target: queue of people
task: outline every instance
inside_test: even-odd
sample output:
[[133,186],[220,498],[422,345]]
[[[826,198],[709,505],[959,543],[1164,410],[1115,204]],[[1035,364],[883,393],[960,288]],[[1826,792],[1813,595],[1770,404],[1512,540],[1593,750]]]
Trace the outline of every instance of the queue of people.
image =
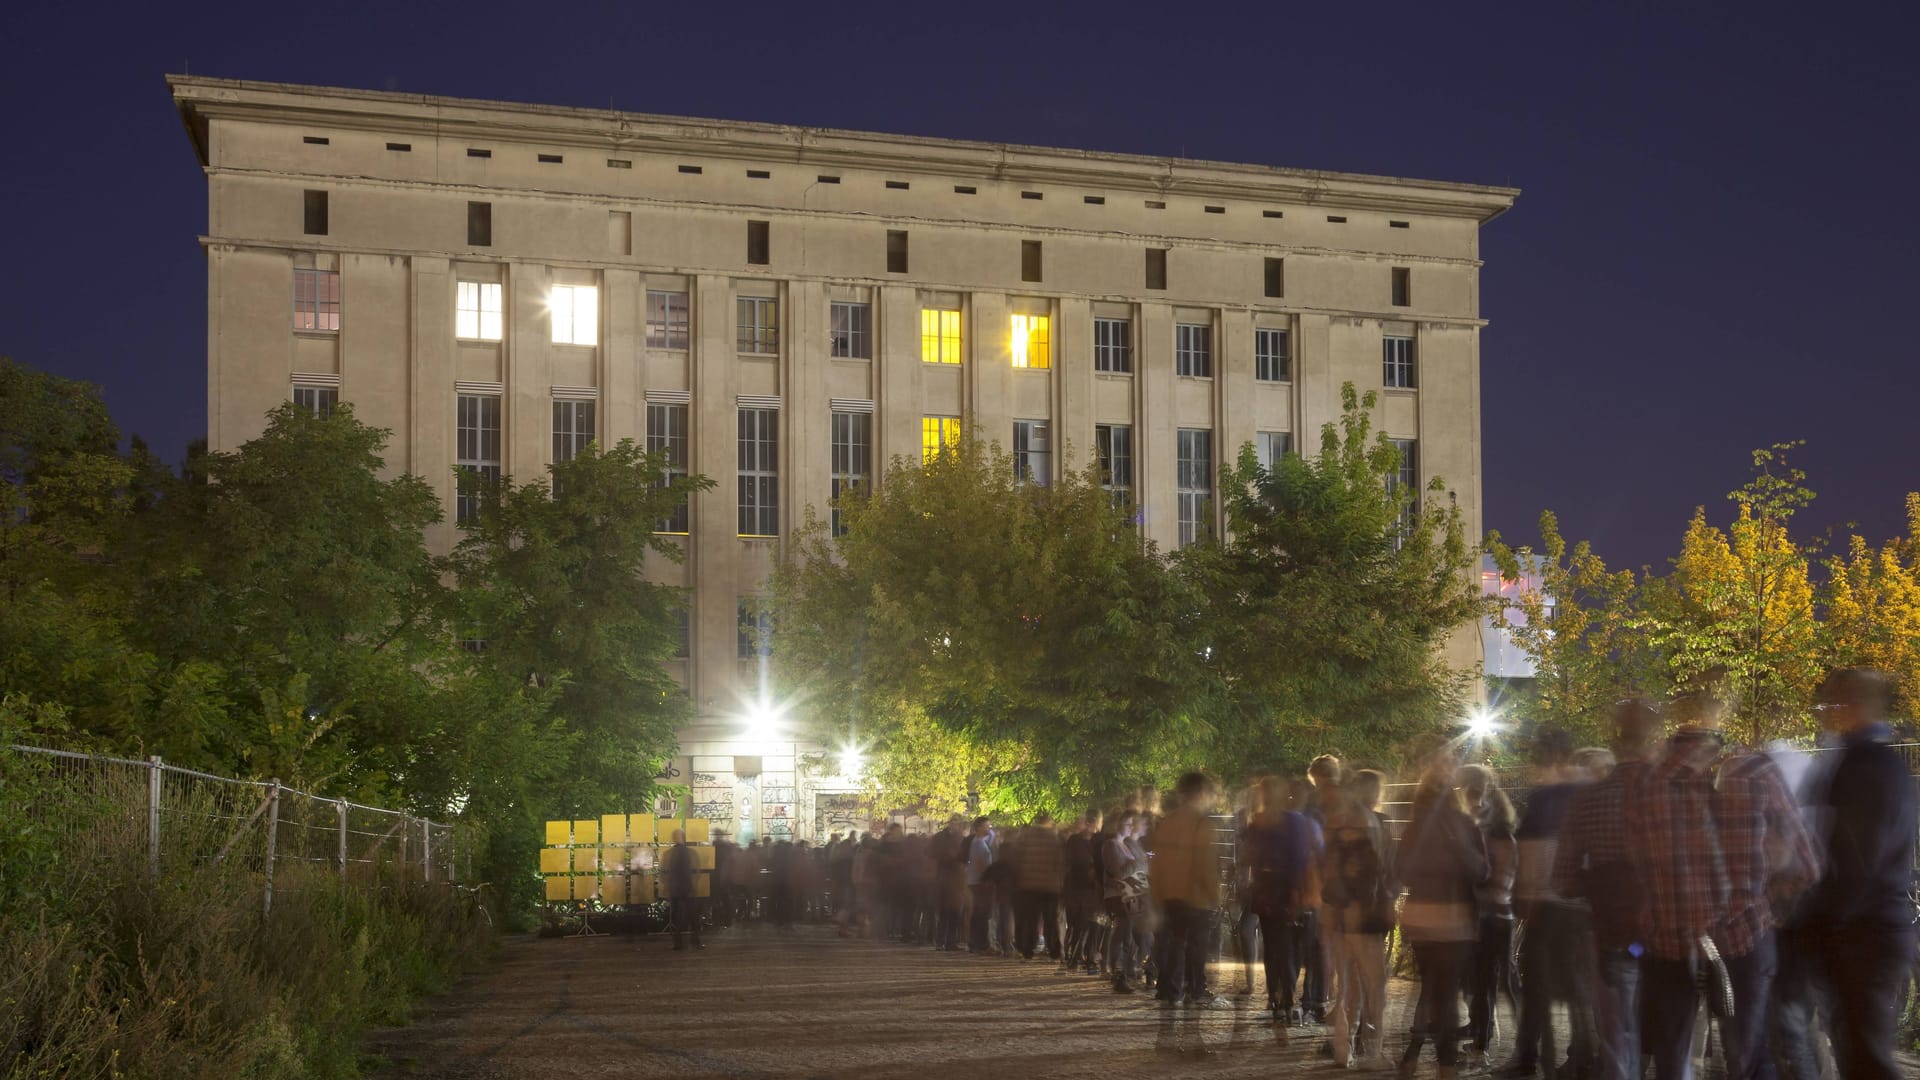
[[[1233,998],[1262,994],[1273,1023],[1325,1027],[1324,1053],[1337,1067],[1385,1067],[1391,1034],[1384,1029],[1391,938],[1411,954],[1420,992],[1396,1067],[1411,1078],[1430,1048],[1441,1080],[1492,1051],[1505,1000],[1516,1050],[1498,1076],[1586,1080],[1689,1080],[1702,1049],[1701,1017],[1718,1033],[1716,1054],[1731,1080],[1894,1077],[1897,1013],[1915,966],[1914,858],[1920,799],[1887,723],[1891,684],[1876,671],[1843,669],[1822,684],[1819,713],[1834,745],[1818,760],[1789,748],[1730,748],[1723,704],[1710,693],[1690,693],[1662,706],[1631,700],[1614,707],[1612,747],[1576,749],[1564,732],[1543,728],[1528,738],[1532,773],[1519,810],[1492,769],[1462,763],[1455,743],[1425,753],[1399,837],[1383,813],[1384,775],[1321,756],[1303,779],[1257,778],[1230,818],[1216,812],[1221,792],[1205,773],[1188,773],[1164,802],[1152,787],[1058,825],[1044,813],[1022,827],[956,817],[930,836],[878,821],[865,834],[834,834],[825,845],[725,845],[716,865],[715,921],[830,919],[841,935],[898,941],[976,957],[1049,961],[1060,972],[1100,977],[1115,995],[1149,992],[1164,1008],[1234,1008]],[[1209,980],[1231,937],[1244,979],[1223,994]],[[1557,1046],[1556,1008],[1568,1016],[1566,1046]]]

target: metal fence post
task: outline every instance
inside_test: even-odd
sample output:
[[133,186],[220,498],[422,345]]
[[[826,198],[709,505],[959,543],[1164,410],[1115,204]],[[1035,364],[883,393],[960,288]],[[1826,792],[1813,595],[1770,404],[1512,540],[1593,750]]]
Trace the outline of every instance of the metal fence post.
[[420,822],[422,826],[422,856],[423,882],[430,884],[432,880],[432,865],[431,822],[423,817]]
[[150,879],[157,880],[159,872],[160,846],[160,811],[162,795],[162,759],[158,754],[149,758],[148,806],[147,811],[148,869]]
[[270,789],[265,856],[265,871],[263,905],[263,914],[270,913],[272,901],[273,882],[280,800],[280,782],[277,777],[270,780]]
[[345,799],[341,799],[337,801],[338,823],[338,853],[339,871],[344,881],[346,875],[348,859],[348,806]]

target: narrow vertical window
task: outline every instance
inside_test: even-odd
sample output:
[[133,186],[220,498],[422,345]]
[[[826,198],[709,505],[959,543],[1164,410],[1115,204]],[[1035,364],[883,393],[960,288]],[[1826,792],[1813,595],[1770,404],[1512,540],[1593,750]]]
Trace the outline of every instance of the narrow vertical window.
[[1291,432],[1259,432],[1256,448],[1259,465],[1264,469],[1271,470],[1292,450]]
[[552,403],[553,424],[552,441],[552,461],[556,464],[571,461],[596,438],[595,401],[557,400]]
[[1096,372],[1115,373],[1132,373],[1131,344],[1131,324],[1129,320],[1112,318],[1096,318],[1094,322],[1095,368]]
[[1152,290],[1165,290],[1167,286],[1167,249],[1148,248],[1145,255],[1145,288]]
[[298,269],[293,271],[293,328],[297,330],[338,332],[341,326],[341,293],[340,278],[337,271]]
[[1051,477],[1051,459],[1050,426],[1048,421],[1015,420],[1013,430],[1013,462],[1016,479],[1040,486],[1049,485]]
[[1042,255],[1042,243],[1038,241],[1021,241],[1022,282],[1041,282],[1043,278]]
[[1283,382],[1290,380],[1290,364],[1288,350],[1288,333],[1285,329],[1269,328],[1257,328],[1255,335],[1255,376],[1257,381]]
[[649,290],[647,294],[646,345],[651,348],[679,349],[683,350],[689,347],[690,322],[688,293],[684,291]]
[[304,233],[308,235],[327,235],[329,230],[329,201],[328,192],[321,190],[305,190],[304,195]]
[[925,363],[961,364],[961,312],[957,309],[922,308],[921,312],[922,330],[922,358]]
[[775,298],[741,297],[737,301],[737,351],[742,354],[769,355],[778,354],[778,302]]
[[771,641],[773,628],[770,608],[757,598],[743,596],[738,602],[737,659],[762,665],[771,657]]
[[456,502],[456,521],[462,524],[474,520],[479,513],[487,487],[498,482],[501,475],[501,400],[497,395],[462,395],[457,397],[456,462],[461,474]]
[[777,537],[779,530],[778,410],[767,408],[740,408],[738,414],[738,534],[743,537]]
[[1403,543],[1410,534],[1419,511],[1419,464],[1417,439],[1390,439],[1398,454],[1397,468],[1386,477],[1387,490],[1406,499],[1395,525],[1396,533],[1396,546]]
[[1416,387],[1414,339],[1408,336],[1385,336],[1383,340],[1383,385],[1388,388],[1411,389]]
[[1013,367],[1019,369],[1050,369],[1050,317],[1043,315],[1014,314],[1011,318],[1011,362]]
[[1176,324],[1176,373],[1180,376],[1202,378],[1211,378],[1211,326],[1204,324],[1183,324]]
[[[649,453],[665,455],[663,485],[671,485],[673,481],[688,474],[689,448],[688,418],[690,406],[678,404],[649,403],[647,407],[647,449]],[[684,496],[669,516],[656,522],[655,532],[682,535],[689,533],[689,508]]]
[[468,205],[468,246],[483,247],[492,245],[492,208],[490,202],[470,201]]
[[865,303],[845,302],[833,302],[830,306],[830,355],[834,357],[872,359],[871,305]]
[[840,502],[841,498],[866,491],[871,473],[871,436],[872,414],[864,412],[834,411],[831,417],[832,489],[832,535],[838,537],[847,533]]
[[292,401],[295,406],[310,413],[315,419],[325,419],[329,417],[337,404],[339,390],[329,387],[319,387],[299,386],[292,389]]
[[751,265],[767,265],[770,261],[770,223],[766,221],[748,221],[747,226],[747,262]]
[[1178,502],[1178,546],[1185,547],[1212,537],[1213,531],[1211,489],[1213,469],[1211,431],[1206,429],[1177,429],[1176,487]]
[[692,651],[692,621],[690,607],[682,606],[676,611],[677,637],[675,659],[690,660]]
[[456,337],[466,340],[500,341],[503,334],[503,286],[499,283],[464,281],[457,281],[456,286]]
[[596,286],[556,285],[550,290],[549,303],[552,343],[588,346],[597,345],[599,319],[598,310],[598,290]]
[[1107,424],[1095,426],[1095,452],[1101,486],[1108,491],[1115,507],[1129,505],[1132,500],[1133,478],[1132,426]]
[[1270,257],[1264,260],[1264,296],[1271,298],[1284,297],[1284,258]]
[[1405,307],[1410,305],[1410,268],[1396,267],[1392,269],[1391,289],[1392,293],[1391,301],[1393,306]]
[[908,273],[908,233],[903,230],[888,230],[887,235],[887,273],[904,274]]
[[957,444],[960,437],[960,417],[928,415],[923,417],[923,464],[929,464],[936,460],[946,449]]

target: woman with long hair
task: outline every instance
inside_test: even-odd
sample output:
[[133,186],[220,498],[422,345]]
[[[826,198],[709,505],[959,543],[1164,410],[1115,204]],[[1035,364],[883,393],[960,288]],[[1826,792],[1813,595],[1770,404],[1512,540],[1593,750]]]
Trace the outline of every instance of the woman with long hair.
[[1401,917],[1402,933],[1413,949],[1420,985],[1412,1038],[1398,1067],[1403,1080],[1414,1074],[1426,1037],[1435,1040],[1438,1068],[1435,1080],[1453,1080],[1457,1076],[1460,992],[1471,962],[1477,927],[1476,890],[1488,877],[1488,858],[1480,830],[1461,807],[1454,788],[1458,768],[1449,749],[1432,756],[1415,791],[1411,816],[1400,851],[1399,870],[1408,893]]
[[1469,765],[1460,770],[1459,790],[1462,804],[1480,829],[1490,865],[1487,879],[1477,890],[1478,940],[1475,950],[1468,993],[1469,1016],[1468,1033],[1474,1057],[1484,1058],[1496,1032],[1495,1009],[1502,993],[1516,1017],[1520,1008],[1514,990],[1514,917],[1513,894],[1518,854],[1515,811],[1493,771],[1482,765]]

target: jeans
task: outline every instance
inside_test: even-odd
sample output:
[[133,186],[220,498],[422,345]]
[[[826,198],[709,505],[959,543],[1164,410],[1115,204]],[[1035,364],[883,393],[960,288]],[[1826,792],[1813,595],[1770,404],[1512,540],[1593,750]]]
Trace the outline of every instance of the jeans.
[[1854,924],[1837,927],[1822,934],[1823,953],[1832,988],[1834,1050],[1841,1076],[1851,1080],[1890,1080],[1898,1074],[1892,1054],[1902,992],[1915,960],[1915,940],[1913,928]]
[[[1690,1080],[1692,1073],[1692,1043],[1700,997],[1686,961],[1650,957],[1642,963],[1645,1018],[1644,1049],[1652,1055],[1659,1080]],[[1764,1052],[1767,1007],[1777,966],[1776,943],[1770,932],[1745,956],[1725,958],[1735,1003],[1734,1016],[1721,1021],[1721,1042],[1727,1057],[1727,1080],[1754,1080],[1768,1062]]]
[[1278,1008],[1290,1010],[1295,1005],[1295,977],[1299,966],[1296,958],[1297,928],[1290,913],[1267,913],[1259,916],[1261,936],[1264,946],[1264,964],[1266,993]]
[[1582,958],[1590,952],[1584,914],[1559,903],[1535,904],[1527,920],[1521,952],[1521,1003],[1516,1061],[1526,1066],[1545,1061],[1550,1070],[1557,1065],[1551,1005],[1557,1000],[1567,1002],[1571,1022],[1570,1057],[1576,1063],[1586,1063],[1593,1055],[1590,994]]
[[1309,909],[1301,913],[1296,923],[1297,929],[1295,963],[1303,970],[1301,1000],[1303,1008],[1324,1015],[1328,1002],[1328,965],[1320,938],[1320,929],[1317,911]]
[[1822,1073],[1817,1037],[1824,1026],[1820,1006],[1822,968],[1819,936],[1803,929],[1782,930],[1777,933],[1777,966],[1768,1024],[1768,1049],[1782,1080],[1820,1080]]
[[[1382,934],[1326,931],[1322,937],[1335,990],[1328,1019],[1335,1063],[1343,1067],[1356,1057],[1361,1043],[1366,1041],[1368,1057],[1377,1057],[1380,1052],[1380,1037],[1383,1024],[1387,982],[1385,938]],[[1372,1037],[1362,1039],[1369,1029]]]
[[1468,1033],[1475,1050],[1485,1052],[1492,1038],[1496,1008],[1500,997],[1504,993],[1517,1016],[1520,1006],[1514,991],[1513,918],[1489,913],[1479,918],[1479,940],[1474,952],[1474,962],[1468,997],[1469,1010]]
[[1136,936],[1133,921],[1123,901],[1117,897],[1106,899],[1106,909],[1112,925],[1106,944],[1106,961],[1108,970],[1116,984],[1129,984],[1131,979],[1139,974],[1139,959],[1136,947]]
[[1471,963],[1473,942],[1439,942],[1413,941],[1412,945],[1420,984],[1419,995],[1413,1019],[1414,1036],[1403,1057],[1403,1062],[1416,1062],[1426,1037],[1434,1039],[1438,1065],[1449,1068],[1457,1066],[1460,1022],[1460,995],[1464,977]]
[[973,895],[973,905],[969,930],[969,948],[975,952],[986,952],[989,948],[989,923],[995,907],[994,885],[983,883],[970,887]]
[[1036,949],[1038,934],[1044,925],[1047,953],[1054,961],[1062,958],[1062,944],[1059,926],[1059,896],[1055,893],[1017,889],[1014,895],[1017,947],[1023,957],[1031,959]]
[[1641,975],[1640,961],[1625,949],[1595,949],[1594,1008],[1600,1080],[1639,1080],[1641,1075],[1640,992]]
[[1161,955],[1163,959],[1155,996],[1161,1000],[1178,1001],[1183,995],[1190,999],[1198,999],[1207,993],[1207,958],[1215,911],[1171,899],[1165,906],[1165,924],[1162,935]]

